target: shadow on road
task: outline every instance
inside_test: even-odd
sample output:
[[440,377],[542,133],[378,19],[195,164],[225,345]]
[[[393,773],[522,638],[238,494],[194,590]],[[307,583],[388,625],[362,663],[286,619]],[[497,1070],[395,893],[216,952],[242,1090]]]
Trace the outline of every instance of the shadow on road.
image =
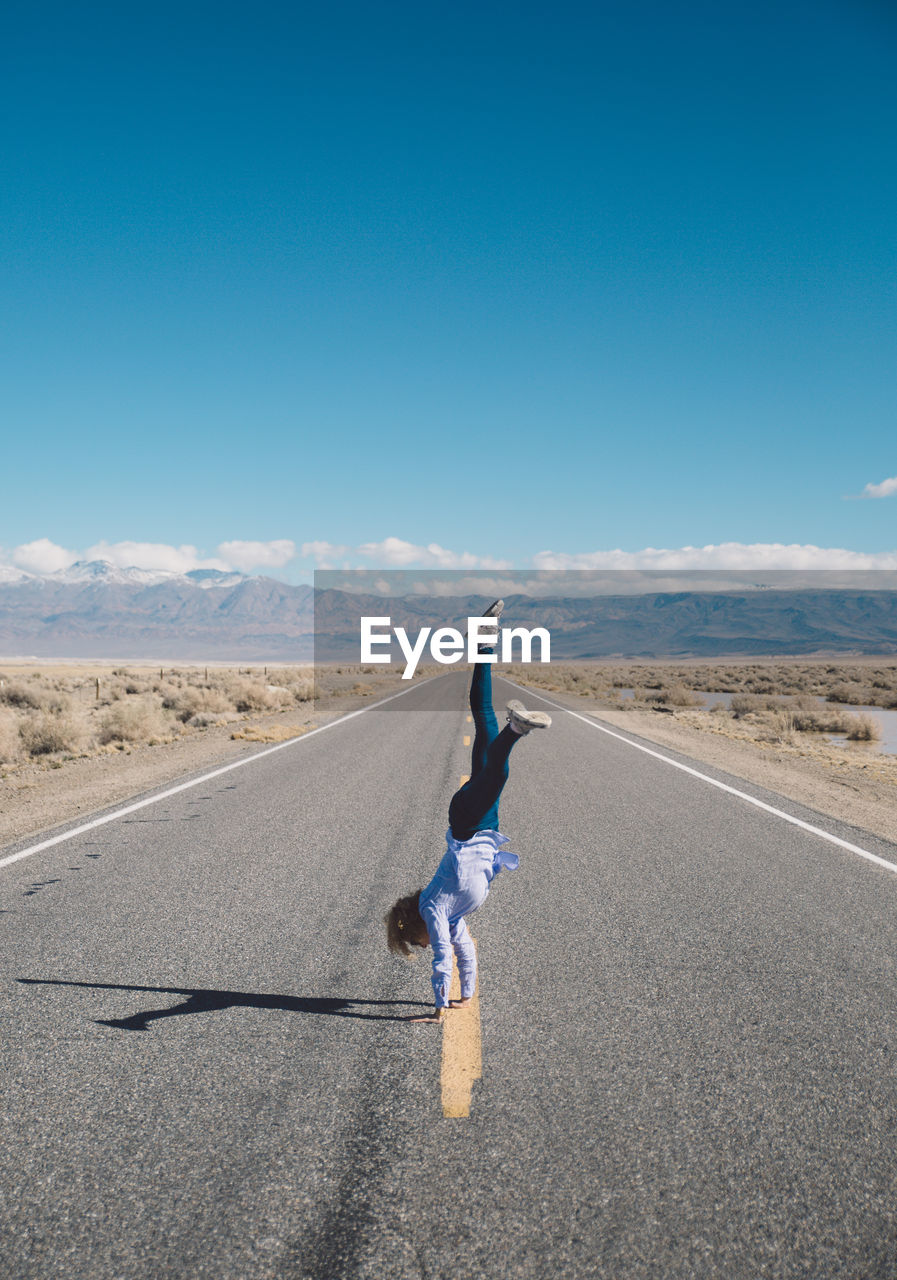
[[279,1010],[289,1012],[320,1014],[368,1020],[405,1021],[407,1015],[356,1011],[362,1008],[407,1005],[429,1009],[430,1005],[419,1001],[392,1001],[329,997],[308,997],[208,989],[186,989],[60,980],[19,978],[22,985],[48,985],[181,996],[185,997],[182,1003],[158,1009],[142,1011],[123,1019],[95,1020],[98,1024],[131,1031],[146,1031],[149,1022],[169,1017],[207,1013],[237,1007]]

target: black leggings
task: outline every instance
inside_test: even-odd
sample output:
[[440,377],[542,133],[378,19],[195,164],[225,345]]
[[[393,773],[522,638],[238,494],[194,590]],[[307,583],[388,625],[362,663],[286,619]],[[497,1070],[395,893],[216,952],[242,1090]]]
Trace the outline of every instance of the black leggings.
[[498,801],[509,773],[508,756],[519,735],[508,725],[499,732],[497,719],[492,704],[491,663],[475,663],[470,690],[470,705],[475,727],[475,735],[472,750],[470,779],[453,795],[449,808],[449,825],[454,839],[461,841],[471,838],[478,830],[498,829]]

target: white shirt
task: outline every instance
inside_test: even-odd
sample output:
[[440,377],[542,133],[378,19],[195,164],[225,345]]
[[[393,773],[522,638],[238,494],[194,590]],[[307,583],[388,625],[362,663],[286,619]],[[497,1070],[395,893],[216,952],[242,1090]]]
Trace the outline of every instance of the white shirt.
[[490,882],[503,868],[516,869],[519,864],[517,855],[501,849],[510,840],[496,829],[477,831],[468,841],[457,841],[448,830],[446,835],[447,849],[432,880],[419,896],[419,910],[427,928],[430,944],[433,950],[432,983],[437,1007],[447,1007],[452,970],[452,951],[457,958],[462,998],[472,996],[476,986],[477,965],[475,949],[463,916],[479,907],[488,895]]

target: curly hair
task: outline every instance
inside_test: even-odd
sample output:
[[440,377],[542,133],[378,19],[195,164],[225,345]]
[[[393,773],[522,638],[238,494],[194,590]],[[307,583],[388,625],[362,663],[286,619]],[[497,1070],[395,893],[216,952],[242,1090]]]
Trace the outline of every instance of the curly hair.
[[408,939],[409,933],[418,932],[423,925],[423,920],[419,912],[418,901],[421,889],[397,900],[385,915],[384,920],[387,932],[387,946],[391,952],[409,957],[413,954]]

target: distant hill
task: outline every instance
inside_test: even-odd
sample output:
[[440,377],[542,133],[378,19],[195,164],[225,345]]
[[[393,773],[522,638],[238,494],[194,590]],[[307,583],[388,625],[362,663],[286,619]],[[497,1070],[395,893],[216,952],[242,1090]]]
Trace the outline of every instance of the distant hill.
[[[315,651],[314,593],[310,586],[294,586],[270,579],[204,570],[184,575],[115,568],[103,562],[88,562],[47,577],[10,572],[0,580],[0,655],[51,658],[158,658],[183,660],[310,661]],[[897,654],[897,591],[805,590],[658,593],[639,595],[536,599],[523,595],[508,597],[503,625],[550,628],[553,659],[724,657],[728,655]],[[408,597],[393,600],[328,590],[317,593],[318,660],[358,661],[359,617],[384,615],[414,631],[423,626],[461,625],[487,603],[485,597]]]
[[[687,592],[581,598],[534,598],[522,595],[507,597],[503,626],[548,627],[552,638],[552,660],[600,659],[614,657],[676,658],[824,653],[843,654],[897,654],[897,591],[808,590],[727,592]],[[422,626],[457,625],[484,605],[485,597],[434,598],[413,596],[394,600],[329,591],[320,593],[317,608],[318,659],[358,660],[358,617],[390,615],[393,626],[402,625],[411,633]]]
[[0,655],[15,656],[90,658],[168,658],[182,660],[302,661],[311,659],[313,620],[310,586],[292,586],[272,579],[202,570],[186,574],[150,574],[143,570],[118,569],[103,562],[89,562],[47,577],[23,575],[13,582],[0,582]]

